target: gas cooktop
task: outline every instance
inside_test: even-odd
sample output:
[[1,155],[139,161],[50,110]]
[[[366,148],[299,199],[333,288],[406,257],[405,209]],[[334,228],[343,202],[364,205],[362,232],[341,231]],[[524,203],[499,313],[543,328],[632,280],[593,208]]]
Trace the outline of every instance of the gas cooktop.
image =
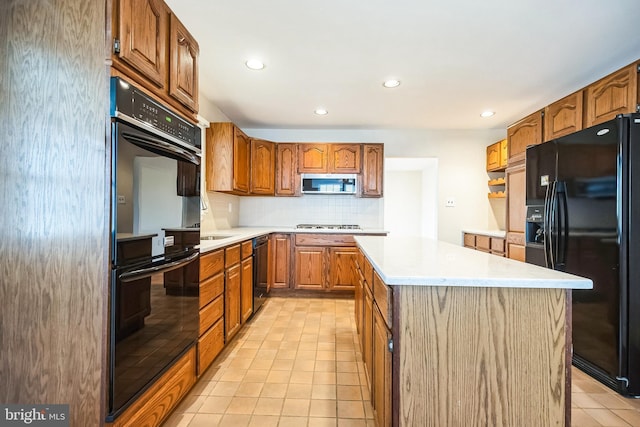
[[331,225],[333,224],[299,224],[295,227],[298,229],[317,229],[322,230],[326,229],[339,230],[359,230],[361,229],[359,225],[349,224]]

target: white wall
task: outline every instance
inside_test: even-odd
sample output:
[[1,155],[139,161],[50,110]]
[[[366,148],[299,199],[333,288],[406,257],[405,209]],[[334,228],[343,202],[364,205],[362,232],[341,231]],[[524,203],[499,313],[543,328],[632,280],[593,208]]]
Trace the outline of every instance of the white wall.
[[[505,129],[487,130],[433,130],[407,129],[403,130],[305,129],[243,129],[248,135],[278,142],[368,142],[385,144],[385,157],[416,157],[435,158],[438,162],[438,194],[437,198],[438,226],[437,235],[440,240],[448,241],[456,244],[460,244],[460,231],[464,228],[496,228],[496,220],[493,216],[487,197],[488,190],[487,185],[488,177],[485,169],[486,147],[505,136]],[[456,207],[445,208],[446,198],[454,198]]]

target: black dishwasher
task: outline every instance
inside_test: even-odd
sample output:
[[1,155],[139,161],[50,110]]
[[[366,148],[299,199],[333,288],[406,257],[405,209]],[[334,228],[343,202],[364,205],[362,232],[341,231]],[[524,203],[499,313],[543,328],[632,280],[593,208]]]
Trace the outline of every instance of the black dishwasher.
[[269,238],[267,234],[253,239],[253,245],[254,285],[254,296],[253,313],[255,314],[265,301],[269,293],[268,264]]

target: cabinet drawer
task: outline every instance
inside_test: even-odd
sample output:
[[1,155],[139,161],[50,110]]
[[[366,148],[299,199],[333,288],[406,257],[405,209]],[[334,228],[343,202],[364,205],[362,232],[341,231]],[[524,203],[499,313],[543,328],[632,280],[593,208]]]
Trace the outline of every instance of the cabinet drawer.
[[490,236],[478,235],[476,237],[476,249],[482,251],[486,251],[486,252],[490,251]]
[[253,244],[252,240],[248,240],[250,241],[246,241],[241,244],[241,255],[242,259],[243,259],[247,258],[253,254]]
[[384,284],[384,283],[377,273],[374,270],[373,275],[373,292],[374,300],[380,311],[389,329],[391,329],[392,323],[392,291],[390,287]]
[[364,276],[364,279],[367,285],[366,285],[373,293],[373,268],[371,264],[367,258],[366,259],[366,255],[363,259],[364,268],[363,268],[362,272]]
[[218,273],[223,271],[224,265],[224,252],[222,249],[217,251],[208,253],[200,255],[200,283]]
[[221,352],[224,347],[224,323],[223,319],[219,319],[204,335],[202,335],[198,341],[198,376],[200,376],[211,364],[217,355]]
[[240,244],[236,245],[225,248],[225,268],[232,266],[240,262],[241,248]]
[[224,274],[221,272],[216,275],[204,281],[201,281],[199,291],[199,307],[202,308],[208,304],[224,292]]
[[492,237],[491,240],[491,251],[494,252],[500,252],[500,253],[504,252],[505,248],[505,240],[501,238],[496,238]]
[[353,235],[331,234],[295,234],[295,244],[301,246],[355,246],[355,241]]
[[476,235],[467,233],[464,233],[464,246],[466,247],[475,248],[476,244]]
[[215,300],[210,303],[200,310],[199,315],[199,335],[201,335],[219,319],[223,317],[224,313],[224,296],[218,296]]

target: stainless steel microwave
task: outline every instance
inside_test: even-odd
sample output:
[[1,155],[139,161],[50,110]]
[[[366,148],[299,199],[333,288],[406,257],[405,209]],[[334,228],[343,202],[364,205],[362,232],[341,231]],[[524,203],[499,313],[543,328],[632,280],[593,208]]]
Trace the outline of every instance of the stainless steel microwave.
[[309,194],[356,194],[357,188],[357,174],[302,174],[302,193]]

